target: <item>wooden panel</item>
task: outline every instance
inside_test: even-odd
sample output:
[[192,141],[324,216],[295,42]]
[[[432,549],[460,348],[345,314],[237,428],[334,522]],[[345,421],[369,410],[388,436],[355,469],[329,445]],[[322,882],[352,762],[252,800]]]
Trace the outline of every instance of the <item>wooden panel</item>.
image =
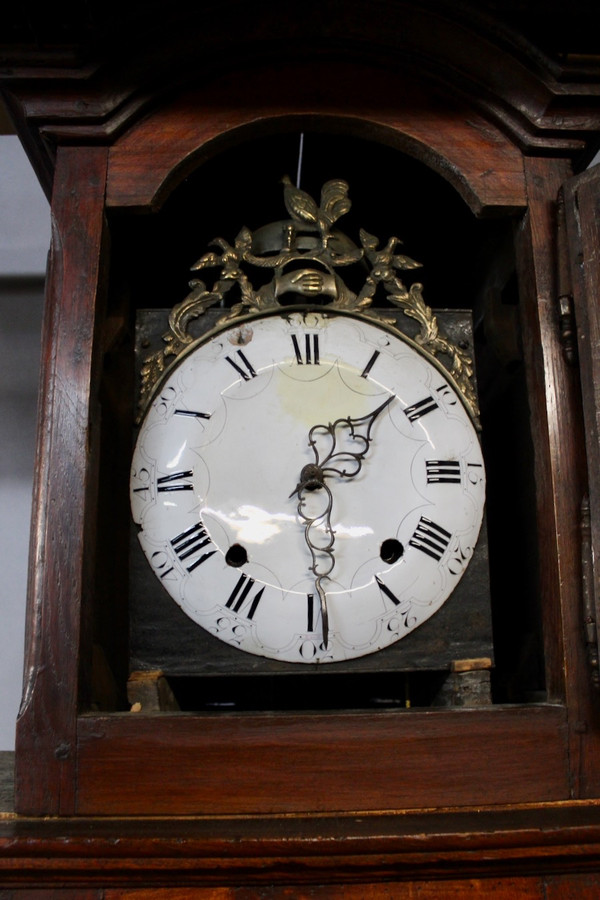
[[[569,700],[576,704],[579,688],[576,661],[580,639],[574,624],[580,604],[580,504],[585,489],[582,433],[577,373],[566,361],[559,333],[556,276],[556,199],[563,180],[569,173],[569,164],[562,160],[526,159],[525,164],[530,210],[517,235],[517,253],[523,350],[527,371],[532,436],[535,456],[541,611],[543,617],[547,691],[550,699],[562,698],[570,691]],[[564,666],[564,653],[573,652],[569,666]]]
[[563,710],[557,706],[507,709],[377,713],[284,715],[148,716],[134,714],[79,719],[78,814],[214,814],[352,810],[387,810],[423,807],[566,799],[569,795]]
[[[600,546],[600,422],[600,312],[598,302],[600,294],[600,265],[598,261],[598,247],[600,243],[600,177],[597,167],[568,182],[565,198],[567,206],[567,218],[571,263],[571,271],[582,385],[583,405],[586,428],[586,438],[593,539],[596,552]],[[596,600],[600,605],[600,573],[596,567],[594,583]]]
[[[591,537],[592,577],[588,586],[590,593],[591,618],[595,619],[597,635],[600,631],[600,506],[600,308],[598,300],[600,293],[600,267],[598,251],[600,244],[600,178],[597,166],[566,183],[565,203],[574,311],[577,334],[586,448]],[[580,735],[581,749],[581,790],[583,796],[595,796],[600,790],[600,695],[592,677],[597,674],[591,667],[588,658],[582,666],[578,700],[580,707],[578,719],[584,725]],[[573,637],[581,647],[584,634],[583,612],[581,607]]]
[[[462,900],[469,897],[491,897],[495,900],[590,900],[596,900],[600,891],[600,875],[574,875],[547,879],[543,876],[474,878],[413,881],[408,882],[394,881],[381,884],[334,884],[305,886],[293,884],[262,889],[260,896],[269,900],[345,900],[450,900]],[[246,887],[158,888],[107,890],[103,900],[203,900],[249,900],[256,897],[255,891]]]
[[[522,154],[489,122],[445,97],[434,96],[409,79],[376,70],[340,64],[332,66],[317,63],[280,68],[275,79],[271,70],[247,72],[206,86],[203,90],[182,95],[175,103],[131,128],[111,149],[107,200],[108,206],[143,207],[160,205],[166,194],[205,157],[232,143],[279,130],[296,131],[313,128],[353,134],[393,145],[428,164],[454,185],[476,214],[491,211],[514,211],[525,206]],[[322,89],[323,84],[328,84],[326,99]]]
[[13,892],[7,893],[0,891],[0,900],[34,900],[105,900],[106,896],[105,892],[100,888],[93,888],[86,890],[79,888],[66,888],[62,887],[48,887],[35,889],[27,888],[22,891],[18,889]]
[[41,402],[30,562],[30,583],[26,631],[28,642],[25,666],[24,700],[17,727],[16,794],[19,811],[66,815],[73,810],[75,784],[73,774],[80,636],[82,607],[92,554],[84,555],[85,508],[93,502],[90,448],[90,388],[94,352],[100,249],[103,232],[103,202],[106,166],[106,149],[94,148],[85,152],[70,147],[58,153],[53,209],[53,237],[42,343]]
[[517,244],[521,293],[524,353],[529,366],[529,386],[536,464],[540,558],[540,597],[544,619],[547,686],[550,698],[565,697],[569,708],[571,776],[573,796],[595,796],[600,787],[597,759],[600,752],[600,706],[592,689],[586,663],[581,571],[581,502],[587,488],[580,387],[577,367],[568,364],[560,339],[556,264],[557,198],[559,190],[570,169],[566,161],[526,159],[525,165],[529,198],[529,214],[523,225]]

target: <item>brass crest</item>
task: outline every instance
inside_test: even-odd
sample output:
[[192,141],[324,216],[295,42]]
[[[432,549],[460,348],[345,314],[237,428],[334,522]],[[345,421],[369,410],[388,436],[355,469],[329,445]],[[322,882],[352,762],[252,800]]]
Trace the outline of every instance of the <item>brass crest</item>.
[[[273,223],[253,232],[243,226],[232,245],[218,237],[209,245],[215,249],[203,255],[192,267],[193,272],[217,267],[220,273],[210,289],[200,278],[190,281],[190,292],[182,302],[173,307],[169,316],[169,330],[162,336],[166,347],[144,359],[141,371],[140,419],[147,406],[155,386],[170,363],[176,360],[195,340],[188,330],[190,322],[215,305],[222,304],[228,292],[237,287],[237,300],[216,324],[221,327],[241,318],[286,309],[282,298],[291,293],[301,297],[297,302],[309,305],[319,303],[322,309],[355,313],[384,324],[404,337],[394,318],[386,317],[384,310],[371,308],[377,288],[381,286],[388,301],[418,323],[419,331],[413,339],[427,354],[448,370],[476,425],[479,413],[473,379],[473,361],[465,351],[440,333],[436,317],[423,300],[421,283],[413,283],[407,289],[398,272],[419,268],[421,264],[395,250],[402,241],[392,236],[381,250],[378,238],[360,228],[360,248],[333,226],[351,207],[347,182],[333,179],[323,185],[319,206],[307,192],[294,187],[287,176],[283,178],[285,205],[290,220]],[[358,293],[353,292],[339,274],[338,269],[361,263],[365,273],[364,283]],[[255,290],[245,269],[252,266],[273,271],[273,278]]]

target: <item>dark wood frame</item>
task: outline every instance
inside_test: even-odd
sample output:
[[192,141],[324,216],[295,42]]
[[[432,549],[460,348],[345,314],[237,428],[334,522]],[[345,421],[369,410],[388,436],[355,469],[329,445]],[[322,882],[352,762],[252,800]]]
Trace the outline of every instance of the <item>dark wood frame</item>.
[[[139,119],[139,106],[104,108],[93,126],[66,120],[51,127],[57,144],[52,193],[54,232],[43,343],[42,396],[33,533],[24,702],[18,723],[16,803],[19,816],[63,816],[75,852],[81,852],[81,830],[71,817],[195,816],[196,830],[159,822],[160,841],[167,842],[165,869],[191,881],[226,881],[222,867],[233,865],[232,879],[260,879],[257,860],[278,857],[269,874],[278,880],[302,859],[302,881],[334,878],[323,858],[332,849],[331,815],[342,833],[349,836],[361,815],[358,856],[344,848],[335,872],[344,880],[416,873],[442,853],[464,873],[471,871],[462,827],[473,833],[480,866],[489,851],[519,869],[510,842],[538,866],[549,865],[540,843],[531,837],[531,816],[565,821],[557,838],[566,872],[594,868],[600,832],[595,819],[600,788],[600,709],[591,689],[583,639],[580,508],[587,486],[585,428],[590,482],[597,469],[597,445],[590,423],[597,407],[587,388],[583,419],[578,369],[567,362],[556,321],[556,196],[572,171],[571,154],[586,145],[580,133],[560,133],[556,124],[524,141],[516,126],[479,99],[476,105],[423,79],[381,71],[361,62],[336,64],[282,62],[276,83],[256,64],[242,74],[215,76],[209,88],[182,90]],[[87,710],[100,430],[98,426],[100,366],[114,325],[105,319],[106,210],[155,208],[207,156],[245,136],[318,120],[333,128],[387,142],[427,163],[449,179],[477,215],[522,211],[515,243],[535,456],[548,703],[537,706],[382,714],[234,714],[220,718],[186,715],[95,714]],[[46,848],[59,838],[24,821],[11,826],[19,855],[36,832]],[[423,855],[402,867],[412,839],[397,836],[408,821],[429,835]],[[115,833],[126,836],[149,847],[156,832],[143,823],[136,829],[120,821]],[[93,833],[94,854],[112,860],[114,884],[119,853],[108,849],[102,824]],[[21,116],[34,120],[35,103],[17,90],[9,99]],[[259,853],[244,844],[235,856],[228,821],[230,816]],[[427,808],[453,808],[443,815],[450,838],[438,838],[441,813],[406,813]],[[185,834],[184,864],[170,843],[174,834]],[[334,73],[339,85],[320,97],[317,89]],[[302,841],[298,856],[283,850],[287,839]],[[210,875],[195,856],[214,853]],[[483,42],[472,65],[483,76]],[[485,807],[485,828],[476,827],[477,809]],[[585,842],[578,869],[574,844]],[[35,878],[34,851],[25,868]],[[406,95],[409,82],[412,102],[389,101]],[[66,878],[72,863],[56,861]],[[89,870],[81,883],[99,883]],[[492,836],[501,819],[505,832]],[[209,841],[204,828],[221,837]],[[388,850],[395,860],[385,869]],[[439,863],[438,875],[451,871]]]
[[[408,717],[348,714],[327,717],[327,729],[319,716],[230,716],[221,719],[76,715],[82,703],[73,688],[81,677],[78,661],[91,658],[85,634],[93,557],[99,431],[95,428],[102,317],[102,250],[104,209],[151,206],[193,166],[200,154],[258,121],[262,127],[284,115],[278,106],[229,110],[224,128],[220,105],[206,111],[198,95],[191,94],[133,126],[110,148],[59,148],[53,202],[55,225],[49,307],[53,314],[45,335],[44,408],[39,476],[35,556],[44,558],[44,568],[34,567],[35,620],[40,630],[27,666],[33,683],[20,718],[17,764],[18,809],[21,813],[230,813],[407,808],[414,805],[565,800],[571,796],[571,775],[567,762],[574,740],[568,711],[586,692],[564,677],[562,654],[574,643],[563,638],[571,611],[579,609],[579,503],[584,491],[579,458],[581,436],[571,414],[578,411],[575,377],[564,361],[555,325],[538,296],[551,293],[553,227],[549,206],[569,171],[564,161],[527,161],[499,132],[481,139],[482,122],[456,115],[443,128],[423,102],[411,117],[364,111],[354,130],[373,130],[404,147],[426,144],[431,163],[454,172],[454,180],[478,211],[528,206],[516,249],[522,278],[523,331],[531,378],[535,432],[545,437],[536,446],[541,529],[546,553],[542,567],[549,697],[558,704],[533,710],[494,709],[460,714],[437,711]],[[420,761],[420,782],[408,785],[394,755],[399,752],[411,770]],[[376,771],[359,776],[372,745],[381,749]],[[43,780],[25,762],[34,753],[45,758]],[[437,747],[450,749],[452,778],[437,756]],[[480,155],[483,151],[492,172],[481,187]],[[49,804],[49,787],[58,782],[65,785]],[[316,117],[317,108],[294,111],[294,115]],[[72,689],[56,697],[56,684],[69,684]],[[193,787],[180,771],[197,771]],[[552,402],[556,393],[571,399],[568,405]],[[236,771],[236,790],[223,789]],[[166,799],[161,802],[153,785],[162,785]],[[551,398],[544,384],[552,368]],[[330,125],[333,114],[325,108],[322,121]],[[349,125],[343,110],[336,124]],[[264,771],[265,754],[270,757],[269,772]],[[57,722],[52,737],[48,721]],[[73,652],[56,654],[67,645]]]

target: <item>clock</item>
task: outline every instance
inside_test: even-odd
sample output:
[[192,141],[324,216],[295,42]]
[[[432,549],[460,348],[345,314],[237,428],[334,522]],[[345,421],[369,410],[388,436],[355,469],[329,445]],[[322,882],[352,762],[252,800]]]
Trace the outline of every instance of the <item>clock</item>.
[[[416,267],[414,260],[394,254],[396,238],[380,251],[377,239],[361,231],[361,249],[350,245],[331,225],[349,206],[346,183],[335,180],[324,185],[320,205],[286,181],[286,204],[292,220],[280,226],[281,238],[276,254],[257,255],[262,240],[243,228],[234,247],[218,242],[223,255],[206,254],[195,268],[221,265],[221,277],[212,289],[194,281],[191,295],[173,312],[167,348],[176,358],[170,367],[162,356],[158,378],[151,359],[144,372],[147,397],[131,469],[131,505],[141,547],[156,578],[181,609],[204,630],[241,651],[289,663],[333,663],[369,655],[405,638],[437,612],[452,593],[472,558],[483,519],[485,479],[467,357],[438,334],[435,318],[423,302],[420,284],[406,290],[396,270]],[[193,341],[184,326],[216,302],[237,281],[243,299],[207,334]],[[370,308],[377,285],[426,328],[413,340],[399,330],[390,318]],[[339,275],[339,266],[367,260],[372,264],[363,291],[353,295]],[[257,292],[251,288],[240,263],[273,268],[274,278]],[[437,360],[436,349],[450,356],[457,379]]]

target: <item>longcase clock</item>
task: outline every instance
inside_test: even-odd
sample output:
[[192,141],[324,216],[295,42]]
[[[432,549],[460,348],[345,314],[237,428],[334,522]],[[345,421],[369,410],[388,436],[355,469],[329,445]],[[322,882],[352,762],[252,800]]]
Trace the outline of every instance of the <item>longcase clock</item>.
[[[594,315],[588,292],[596,269],[569,264],[577,247],[587,262],[595,226],[593,175],[569,179],[591,157],[599,127],[595,82],[531,60],[479,18],[407,5],[385,9],[391,52],[378,23],[347,10],[336,37],[307,65],[300,48],[310,23],[282,20],[291,43],[283,46],[272,22],[251,25],[238,9],[226,38],[222,20],[202,25],[214,39],[204,54],[180,31],[166,64],[150,43],[137,42],[130,81],[118,65],[24,70],[5,75],[6,99],[52,198],[54,233],[48,277],[23,703],[17,728],[15,813],[3,832],[14,885],[43,865],[90,888],[131,882],[182,886],[396,880],[498,874],[498,860],[528,880],[550,870],[575,882],[597,866],[600,732],[596,632],[597,466]],[[553,862],[549,862],[539,823],[552,824]]]

